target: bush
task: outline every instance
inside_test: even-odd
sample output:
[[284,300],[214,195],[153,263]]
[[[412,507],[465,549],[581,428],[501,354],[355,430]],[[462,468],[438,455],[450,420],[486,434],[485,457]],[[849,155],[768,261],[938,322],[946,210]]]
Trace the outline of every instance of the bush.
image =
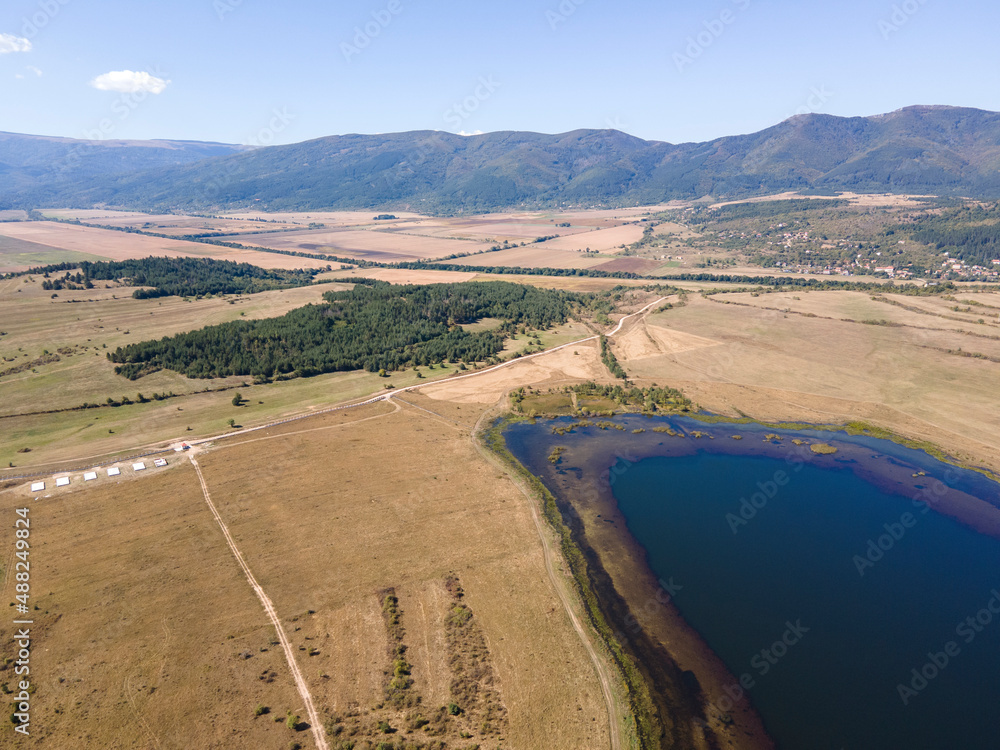
[[254,715],[256,717],[269,713],[269,707],[262,705],[258,705],[255,710]]

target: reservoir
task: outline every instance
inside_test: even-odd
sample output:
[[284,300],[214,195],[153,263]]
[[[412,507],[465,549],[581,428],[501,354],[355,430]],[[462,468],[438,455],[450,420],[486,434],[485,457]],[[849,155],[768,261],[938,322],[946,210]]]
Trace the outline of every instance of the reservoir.
[[[625,544],[637,546],[654,579],[669,582],[673,605],[729,670],[733,700],[751,702],[777,746],[786,750],[1000,748],[996,715],[1000,691],[1000,485],[975,472],[945,464],[923,452],[862,435],[808,430],[775,430],[751,424],[705,424],[691,419],[622,416],[560,435],[551,430],[573,424],[569,419],[513,424],[505,432],[508,448],[565,504],[592,521],[586,536],[594,542],[605,529],[615,528]],[[730,705],[707,705],[706,716],[725,717]],[[813,451],[813,443],[829,444],[837,453]],[[565,449],[554,463],[548,459],[556,445]]]

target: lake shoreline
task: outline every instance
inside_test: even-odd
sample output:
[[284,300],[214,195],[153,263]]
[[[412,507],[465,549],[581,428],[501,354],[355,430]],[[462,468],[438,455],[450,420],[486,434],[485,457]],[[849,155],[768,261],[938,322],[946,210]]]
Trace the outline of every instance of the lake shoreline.
[[[804,425],[763,425],[746,420],[668,418],[626,414],[597,423],[589,419],[569,433],[554,436],[544,429],[536,443],[566,448],[552,461],[547,450],[530,460],[511,448],[511,453],[550,490],[574,541],[590,567],[589,583],[619,642],[637,663],[654,697],[660,721],[669,735],[674,717],[708,729],[699,739],[699,746],[725,748],[774,748],[762,721],[752,704],[753,696],[692,627],[673,603],[674,596],[683,596],[683,584],[654,576],[647,559],[647,553],[628,529],[612,491],[617,476],[642,459],[655,456],[688,455],[704,450],[734,455],[784,458],[790,473],[805,464],[840,470],[850,469],[889,492],[915,498],[925,497],[924,505],[959,520],[983,533],[1000,538],[1000,496],[995,505],[953,490],[947,480],[923,475],[893,455],[872,455],[871,439],[844,436],[829,426],[791,432],[786,427],[813,427]],[[810,446],[833,443],[838,451],[816,453]],[[542,423],[565,428],[575,420],[564,418]],[[904,445],[899,449],[912,459],[915,452]],[[938,493],[933,489],[939,485],[949,490]]]

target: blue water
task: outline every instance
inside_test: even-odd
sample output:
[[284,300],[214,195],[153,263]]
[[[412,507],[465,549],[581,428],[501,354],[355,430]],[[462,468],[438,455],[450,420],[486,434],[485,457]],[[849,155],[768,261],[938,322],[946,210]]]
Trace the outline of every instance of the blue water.
[[[731,685],[735,699],[742,693],[754,704],[779,747],[792,750],[886,748],[995,750],[1000,744],[1000,541],[978,533],[900,493],[898,478],[879,483],[880,472],[907,466],[941,476],[948,470],[951,486],[996,495],[996,485],[971,472],[957,472],[923,454],[869,438],[844,440],[843,449],[874,453],[866,466],[836,464],[836,457],[796,464],[781,456],[738,455],[734,441],[723,442],[721,432],[715,442],[684,440],[686,455],[642,458],[614,477],[613,495],[633,537],[646,551],[653,574],[680,587],[673,602],[744,686]],[[508,443],[519,457],[532,445],[530,466],[548,481],[535,452],[545,444],[579,445],[588,435],[539,438],[551,425],[518,426]],[[632,436],[598,437],[627,445]],[[759,450],[759,441],[747,440],[746,449]]]

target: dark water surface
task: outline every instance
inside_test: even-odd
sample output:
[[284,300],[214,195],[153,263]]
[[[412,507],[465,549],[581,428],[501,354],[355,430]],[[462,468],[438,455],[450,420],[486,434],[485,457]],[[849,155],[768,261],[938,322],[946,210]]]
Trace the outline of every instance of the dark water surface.
[[[690,420],[618,417],[626,432],[585,428],[563,437],[551,434],[552,422],[513,425],[505,432],[510,450],[556,492],[571,492],[561,485],[559,476],[597,476],[618,460],[611,490],[633,538],[645,549],[653,574],[680,587],[673,602],[736,677],[730,691],[736,700],[745,690],[779,747],[792,750],[885,748],[996,750],[1000,739],[1000,543],[928,508],[940,498],[962,492],[1000,506],[1000,486],[973,472],[958,470],[921,453],[884,441],[835,433],[785,432],[782,444],[763,443],[762,434],[775,431],[747,425],[706,426]],[[710,432],[714,440],[630,434],[633,428],[659,425]],[[794,437],[836,444],[838,455],[818,457],[789,444]],[[554,468],[545,460],[555,444],[568,447],[563,463]],[[626,457],[624,463],[607,451],[586,448],[602,442]],[[726,704],[711,708],[712,713],[726,713]]]

